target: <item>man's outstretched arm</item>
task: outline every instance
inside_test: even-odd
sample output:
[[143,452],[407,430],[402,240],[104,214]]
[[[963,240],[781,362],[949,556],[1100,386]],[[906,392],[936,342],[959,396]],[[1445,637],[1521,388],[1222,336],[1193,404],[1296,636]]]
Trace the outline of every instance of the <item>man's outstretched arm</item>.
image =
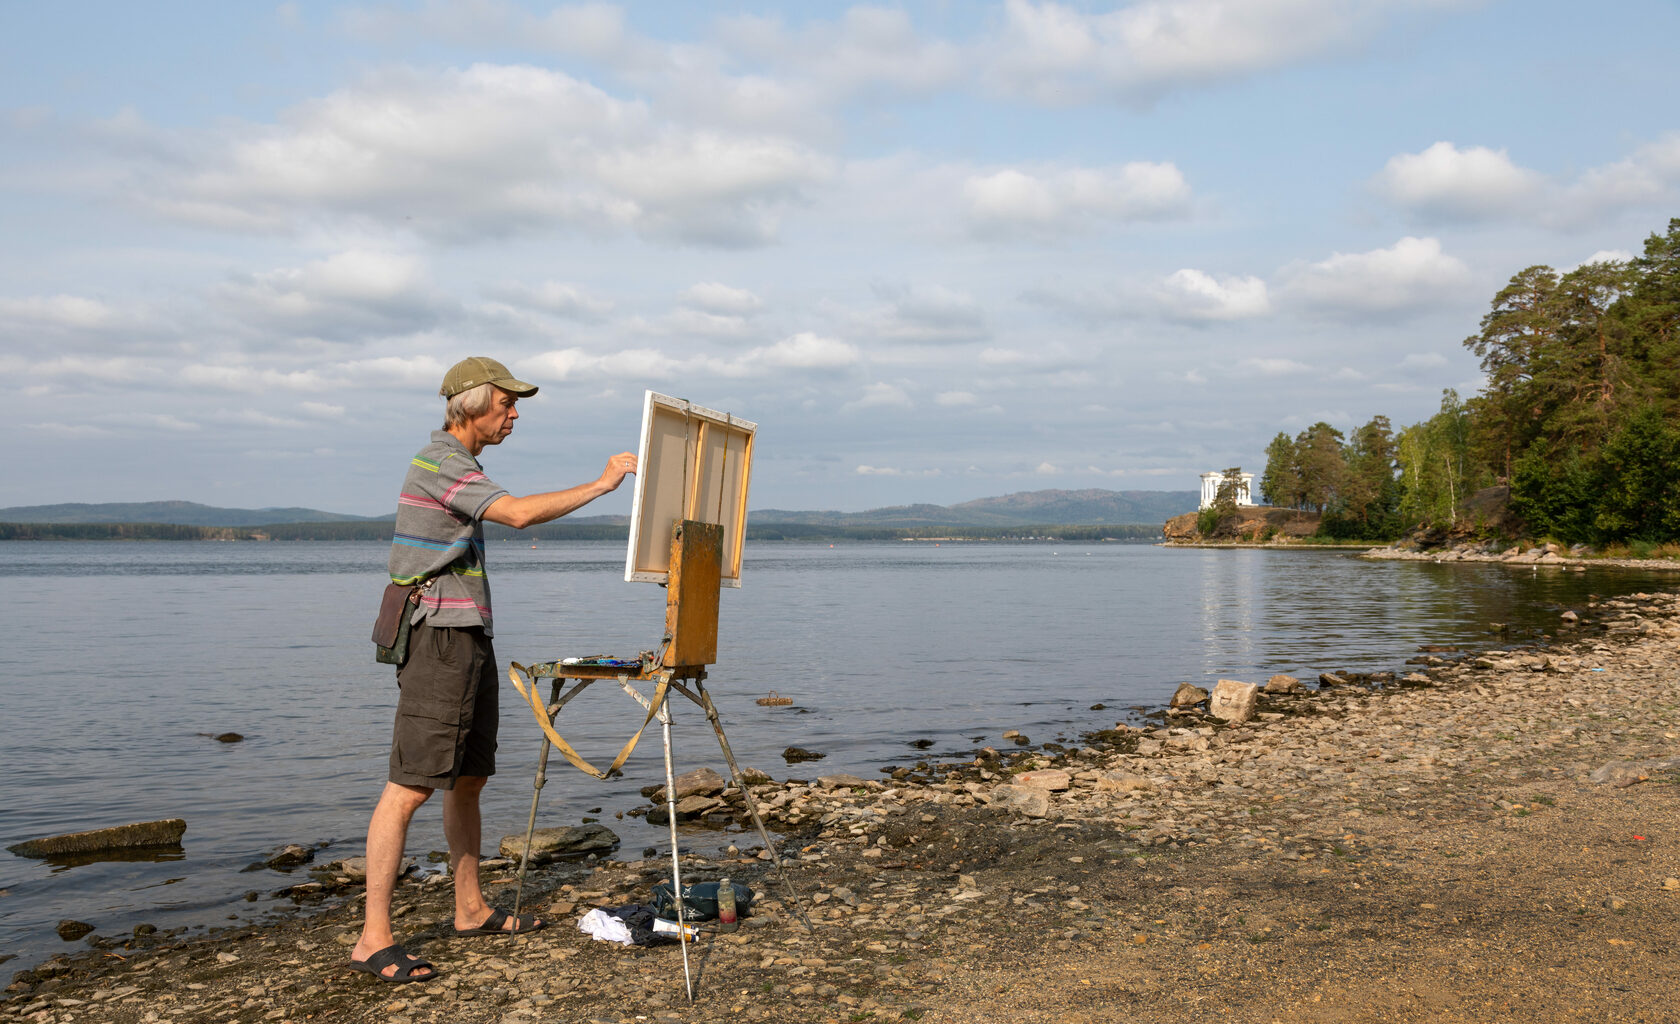
[[483,515],[486,520],[520,529],[559,518],[616,489],[626,476],[637,472],[637,458],[633,453],[623,452],[610,458],[601,476],[594,481],[563,490],[522,496],[505,495],[490,504]]

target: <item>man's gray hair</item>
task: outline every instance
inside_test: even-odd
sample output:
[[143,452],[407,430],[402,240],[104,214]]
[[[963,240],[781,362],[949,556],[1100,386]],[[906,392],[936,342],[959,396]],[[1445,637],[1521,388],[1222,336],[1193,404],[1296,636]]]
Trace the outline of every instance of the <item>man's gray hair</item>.
[[490,407],[497,389],[494,384],[486,382],[454,395],[447,400],[444,429],[448,429],[485,413]]

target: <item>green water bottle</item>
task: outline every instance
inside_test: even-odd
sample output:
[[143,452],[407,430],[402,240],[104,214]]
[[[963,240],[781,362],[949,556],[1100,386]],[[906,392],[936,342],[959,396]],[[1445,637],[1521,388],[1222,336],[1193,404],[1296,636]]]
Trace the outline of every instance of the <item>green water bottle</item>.
[[732,882],[727,878],[719,880],[717,897],[719,932],[732,932],[738,928],[736,897]]

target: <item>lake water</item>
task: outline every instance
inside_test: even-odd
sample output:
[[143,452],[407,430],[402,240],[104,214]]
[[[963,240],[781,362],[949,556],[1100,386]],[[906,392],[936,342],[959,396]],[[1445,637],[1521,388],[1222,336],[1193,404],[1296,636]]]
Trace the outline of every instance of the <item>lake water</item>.
[[[847,771],[871,778],[883,764],[967,752],[1015,727],[1038,743],[1108,726],[1164,702],[1178,682],[1400,668],[1421,643],[1501,646],[1535,637],[1588,595],[1672,588],[1679,577],[1604,568],[1580,572],[1487,565],[1360,561],[1340,551],[1180,550],[1121,544],[763,544],[748,548],[743,589],[723,591],[718,662],[708,680],[739,761],[784,779]],[[396,689],[391,668],[374,664],[368,637],[384,573],[386,544],[6,543],[0,566],[12,626],[0,651],[0,847],[44,835],[157,818],[185,817],[184,859],[57,866],[0,852],[0,949],[18,969],[64,947],[52,929],[60,917],[92,921],[105,936],[126,933],[136,924],[207,926],[274,909],[239,899],[249,889],[266,894],[302,878],[240,870],[286,843],[331,842],[321,860],[360,853],[368,814],[383,782]],[[664,590],[622,581],[622,543],[501,544],[489,553],[502,663],[653,648],[663,628]],[[663,833],[617,812],[639,804],[641,786],[664,781],[659,735],[651,728],[620,780],[600,783],[553,758],[539,825],[602,817],[634,852]],[[499,774],[484,794],[486,847],[525,826],[540,731],[504,681]],[[585,756],[604,764],[641,720],[634,704],[605,683],[567,707],[560,729]],[[677,768],[726,767],[698,709],[675,699]],[[429,804],[410,833],[410,854],[445,848],[437,810]],[[779,755],[790,744],[826,752],[826,761],[789,767]],[[791,708],[756,705],[772,689],[795,700]],[[1510,639],[1489,635],[1490,621],[1511,624]],[[234,745],[209,738],[230,730],[247,737]]]

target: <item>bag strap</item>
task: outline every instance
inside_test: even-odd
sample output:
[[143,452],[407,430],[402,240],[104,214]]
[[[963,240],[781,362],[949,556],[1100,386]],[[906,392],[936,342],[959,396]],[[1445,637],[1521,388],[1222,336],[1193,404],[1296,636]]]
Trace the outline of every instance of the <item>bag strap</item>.
[[[551,719],[542,703],[534,679],[525,667],[515,662],[510,664],[509,677],[517,691],[527,699],[539,724],[547,738],[569,762],[582,771],[603,780],[619,774],[623,765],[646,729],[664,703],[674,675],[670,669],[661,670],[654,676],[657,680],[655,692],[647,702],[647,713],[642,724],[620,750],[609,767],[604,772],[582,757],[554,728]],[[528,688],[520,682],[521,673],[531,680]]]

